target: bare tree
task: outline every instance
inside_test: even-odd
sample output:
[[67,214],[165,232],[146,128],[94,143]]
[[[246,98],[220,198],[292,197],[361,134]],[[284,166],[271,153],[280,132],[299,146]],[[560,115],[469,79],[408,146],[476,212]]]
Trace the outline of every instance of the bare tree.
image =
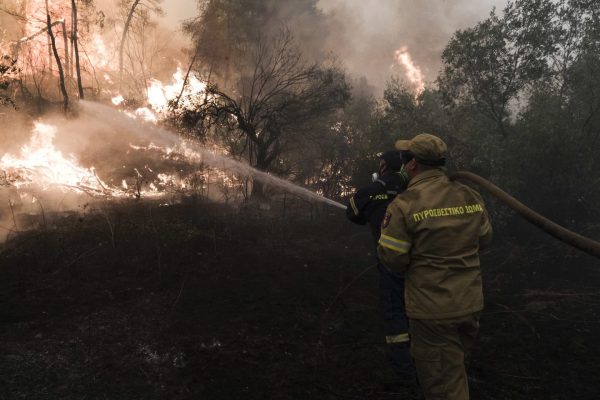
[[78,40],[79,42],[78,33],[78,16],[76,0],[71,0],[72,12],[71,14],[72,18],[72,26],[71,41],[73,48],[73,53],[75,60],[75,65],[77,81],[78,93],[80,99],[84,99],[84,95],[81,75],[81,71],[79,55]]
[[[326,66],[322,64],[307,62],[294,44],[293,38],[289,30],[283,29],[272,39],[259,38],[254,44],[245,66],[240,67],[238,84],[232,90],[222,90],[217,85],[209,84],[206,95],[195,108],[182,110],[180,118],[188,123],[212,126],[227,127],[234,131],[228,135],[231,142],[238,135],[237,155],[246,154],[251,165],[263,171],[275,171],[275,161],[298,142],[306,141],[308,136],[318,131],[325,135],[328,128],[326,120],[347,102],[350,96],[350,89],[341,70],[333,64]],[[252,194],[258,194],[263,190],[256,182]]]
[[123,72],[123,56],[124,46],[128,31],[132,21],[136,8],[141,0],[134,0],[129,10],[122,34],[119,49],[119,86],[122,82]]
[[145,2],[142,0],[133,0],[130,7],[128,7],[127,15],[121,36],[119,48],[119,86],[121,86],[123,80],[123,76],[124,62],[123,63],[125,45],[127,38],[129,32],[133,22],[136,15],[143,14],[139,10],[144,6],[150,6],[155,12],[160,14],[162,11],[157,4],[159,0],[145,0]]
[[[68,13],[66,4],[54,5],[54,10],[51,11],[49,2],[45,1],[41,6],[30,9],[27,2],[21,2],[19,9],[0,8],[2,12],[16,19],[19,27],[27,32],[29,36],[23,36],[12,44],[11,48],[12,58],[18,59],[19,70],[21,78],[17,81],[24,95],[29,97],[28,80],[32,83],[36,90],[38,98],[38,107],[42,106],[44,82],[45,78],[52,75],[52,65],[56,63],[59,76],[59,88],[64,102],[68,105],[68,85],[71,73],[71,57],[69,53],[69,41],[71,33],[67,30],[68,24],[63,18],[52,20],[52,15],[64,15]],[[48,45],[49,58],[47,63],[42,63],[42,56],[36,45],[42,35],[47,39]],[[64,55],[59,55],[59,49],[56,35],[62,36]],[[32,33],[28,30],[40,23],[40,29]]]
[[54,35],[52,31],[52,24],[48,6],[48,0],[46,0],[46,12],[47,30],[51,43],[52,51],[57,65],[59,76],[59,80],[60,88],[63,98],[63,109],[66,114],[68,109],[69,101],[68,95],[65,84],[64,72],[61,60],[57,50],[56,43]]
[[250,162],[254,166],[262,170],[268,170],[272,163],[283,151],[287,141],[293,138],[301,140],[301,135],[317,120],[341,107],[349,98],[349,87],[342,72],[334,66],[326,67],[316,63],[307,63],[294,45],[293,38],[289,30],[283,30],[271,42],[262,38],[258,40],[246,70],[241,74],[237,90],[225,92],[215,85],[209,85],[207,100],[199,110],[202,117],[208,117],[222,122],[224,118],[234,122],[234,126],[247,140]]

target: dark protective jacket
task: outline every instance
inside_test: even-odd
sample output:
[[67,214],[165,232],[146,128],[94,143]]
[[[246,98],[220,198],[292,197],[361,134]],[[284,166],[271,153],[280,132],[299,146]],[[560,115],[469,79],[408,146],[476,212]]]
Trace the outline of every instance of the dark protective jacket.
[[482,197],[476,191],[460,183],[449,180],[442,169],[434,169],[420,174],[412,179],[406,191],[400,195],[389,205],[382,228],[378,251],[379,259],[393,272],[406,272],[406,310],[408,317],[416,319],[439,319],[460,317],[483,309],[483,299],[479,255],[480,246],[487,244],[491,240],[492,230]]
[[408,183],[407,178],[400,173],[394,172],[388,172],[371,184],[358,190],[349,200],[346,211],[346,215],[352,222],[363,225],[369,224],[375,243],[379,239],[382,220],[385,214],[386,209],[389,204],[397,195],[405,190]]

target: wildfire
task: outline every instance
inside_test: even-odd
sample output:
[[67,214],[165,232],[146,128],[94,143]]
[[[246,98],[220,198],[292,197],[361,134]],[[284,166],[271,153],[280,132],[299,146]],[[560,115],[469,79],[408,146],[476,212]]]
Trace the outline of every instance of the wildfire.
[[67,157],[54,147],[53,141],[57,131],[56,127],[36,121],[29,143],[22,147],[19,155],[15,156],[7,153],[0,160],[0,170],[4,172],[6,181],[17,188],[36,186],[44,190],[54,187],[62,191],[77,189],[83,191],[90,191],[96,193],[105,193],[113,196],[119,194],[112,190],[97,176],[94,168],[84,168],[78,165],[78,161],[74,155]]
[[[115,63],[115,59],[114,54],[116,54],[118,50],[114,44],[111,46],[107,45],[102,37],[98,32],[94,32],[91,39],[90,44],[93,50],[85,53],[89,59],[90,64],[96,68],[107,70],[116,70],[117,66]],[[103,78],[110,84],[110,76],[106,75]]]
[[205,92],[206,84],[198,79],[192,72],[188,77],[185,89],[184,82],[185,79],[183,71],[178,67],[176,72],[172,75],[172,83],[169,85],[165,85],[161,82],[155,79],[150,79],[150,86],[147,90],[148,101],[154,110],[161,113],[168,109],[169,101],[179,98],[181,103],[180,106],[184,108],[190,106],[190,99]]
[[[31,61],[34,67],[38,69],[44,69],[46,62],[49,62],[48,67],[51,67],[51,63],[41,55],[48,54],[46,49],[48,45],[47,38],[44,32],[47,28],[46,11],[52,16],[59,15],[63,15],[63,10],[53,2],[48,4],[48,9],[46,9],[46,2],[39,0],[32,1],[23,3],[25,13],[28,17],[25,24],[25,36],[16,43],[20,47],[26,44],[29,48],[30,52],[32,56]],[[59,40],[56,46],[65,46]],[[62,20],[64,27],[64,18]]]
[[[211,181],[225,188],[239,187],[242,183],[234,174],[223,169],[203,167],[199,171],[197,165],[202,165],[204,156],[198,151],[192,148],[184,141],[172,146],[160,145],[150,142],[146,145],[129,144],[129,149],[136,152],[132,158],[137,161],[144,160],[155,167],[147,165],[140,169],[133,167],[129,169],[123,164],[123,168],[130,171],[126,178],[111,175],[112,179],[118,182],[113,185],[100,178],[95,167],[84,168],[74,154],[66,155],[55,147],[54,141],[59,131],[56,126],[38,121],[34,125],[29,142],[22,146],[18,154],[5,153],[0,159],[0,186],[15,187],[21,195],[28,193],[34,195],[40,191],[58,191],[64,193],[77,193],[105,199],[112,198],[159,198],[176,193],[187,193],[204,190]],[[222,153],[214,148],[208,152],[212,154]],[[125,165],[129,162],[125,159],[120,159]]]
[[121,95],[117,95],[111,99],[111,102],[116,106],[120,105],[124,101],[124,97]]
[[[93,196],[120,198],[131,197],[160,197],[174,191],[195,190],[199,187],[197,182],[209,182],[211,177],[221,184],[227,186],[236,186],[235,178],[222,171],[204,171],[204,176],[180,171],[156,172],[146,166],[142,173],[132,166],[131,170],[136,172],[126,179],[116,176],[110,176],[121,184],[109,185],[99,177],[94,167],[82,167],[79,163],[78,157],[72,154],[66,155],[55,147],[54,141],[58,131],[58,127],[39,121],[34,124],[30,141],[23,146],[17,154],[4,154],[0,160],[0,185],[13,187],[20,191],[29,193],[38,191],[57,190],[64,192],[84,193]],[[177,68],[170,82],[165,84],[156,79],[149,79],[146,93],[148,106],[131,111],[122,110],[125,114],[133,118],[156,123],[166,116],[171,102],[178,99],[178,108],[189,108],[205,94],[206,85],[191,71],[186,78],[181,68]],[[155,161],[168,160],[189,163],[202,163],[201,156],[183,143],[176,147],[158,146],[150,142],[149,146],[140,146],[130,145],[131,149],[141,152],[146,151],[142,156]],[[98,60],[107,59],[107,50],[99,36],[95,36],[94,52],[91,58],[97,61],[102,66],[108,65]],[[128,107],[123,95],[113,95],[111,101],[114,106]],[[36,37],[32,42],[37,42],[41,38]]]
[[413,85],[417,93],[420,94],[424,90],[425,86],[424,80],[424,76],[419,66],[416,65],[406,47],[402,47],[401,49],[395,51],[395,58],[399,65],[403,67],[405,71],[405,75],[407,80]]
[[[204,165],[203,158],[210,153],[227,156],[222,148],[207,149],[204,145],[200,151],[195,144],[171,141],[169,145],[156,145],[151,142],[152,138],[132,135],[130,149],[122,148],[123,152],[114,155],[113,164],[101,158],[108,150],[99,140],[94,147],[69,154],[54,145],[57,137],[74,131],[68,122],[53,125],[40,121],[34,123],[30,140],[17,151],[0,155],[0,189],[8,187],[17,190],[20,195],[35,196],[42,191],[64,193],[84,194],[100,198],[159,197],[178,192],[207,189],[212,180],[218,187],[210,191],[213,198],[233,187],[241,187],[242,181],[237,175],[243,168],[238,166],[232,170],[224,164]],[[101,24],[80,24],[78,32],[79,57],[84,87],[91,87],[85,83],[90,82],[95,94],[108,95],[113,105],[132,118],[157,123],[166,117],[175,102],[178,110],[190,109],[207,100],[206,83],[193,71],[184,71],[179,66],[168,82],[142,78],[153,76],[151,66],[131,67],[135,60],[126,57],[124,81],[117,73],[120,68],[116,55],[120,33],[103,30]],[[48,73],[58,75],[54,55],[49,52],[46,13],[50,14],[51,27],[56,40],[56,49],[64,71],[68,91],[74,92],[75,64],[74,60],[72,14],[70,0],[59,0],[48,3],[44,0],[27,0],[18,11],[27,16],[23,27],[24,37],[15,40],[10,49],[17,59],[24,76],[43,77]],[[135,37],[127,42],[131,58],[150,49],[151,43],[135,42]],[[136,109],[129,108],[145,94],[147,106]],[[102,160],[84,166],[83,160]],[[80,17],[87,10],[82,6]],[[14,1],[15,7],[22,2]],[[136,31],[130,30],[130,37]],[[144,73],[139,75],[139,67]]]
[[[127,113],[130,117],[143,119],[144,121],[156,123],[166,115],[172,101],[178,101],[177,107],[180,109],[188,109],[193,107],[195,101],[202,101],[201,96],[205,96],[206,84],[199,79],[194,72],[189,73],[186,80],[185,75],[179,66],[176,71],[172,76],[171,84],[166,84],[156,79],[150,79],[146,94],[149,107],[143,107],[136,109],[134,113],[129,112]],[[112,98],[113,105],[120,105],[124,100],[123,96],[119,95]]]

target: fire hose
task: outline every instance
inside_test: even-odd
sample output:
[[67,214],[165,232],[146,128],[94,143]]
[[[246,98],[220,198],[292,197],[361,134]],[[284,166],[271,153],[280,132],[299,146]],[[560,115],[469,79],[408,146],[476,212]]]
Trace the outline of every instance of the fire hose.
[[489,192],[492,195],[503,203],[511,208],[528,221],[550,235],[566,243],[595,257],[600,258],[600,242],[591,239],[571,231],[541,215],[531,209],[498,187],[487,180],[473,173],[465,171],[458,171],[449,174],[449,179],[454,180],[468,180]]

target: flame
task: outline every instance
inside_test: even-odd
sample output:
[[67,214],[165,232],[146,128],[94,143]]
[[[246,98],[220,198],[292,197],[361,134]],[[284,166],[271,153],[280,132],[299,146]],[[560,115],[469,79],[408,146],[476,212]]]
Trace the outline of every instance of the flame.
[[[215,168],[204,168],[202,172],[164,171],[153,171],[148,167],[140,169],[146,176],[137,171],[128,178],[118,174],[101,179],[93,166],[84,167],[80,163],[80,158],[72,154],[65,154],[55,147],[54,141],[60,130],[55,126],[39,121],[34,123],[30,141],[14,154],[0,154],[0,185],[10,185],[22,193],[31,193],[43,190],[55,190],[107,197],[162,196],[168,191],[195,190],[198,186],[197,182],[208,182],[212,179],[225,187],[240,186],[240,181],[233,173]],[[124,113],[131,117],[155,123],[166,117],[173,100],[177,100],[177,109],[189,109],[207,99],[206,85],[194,71],[187,73],[178,67],[169,82],[164,83],[156,79],[147,80],[147,107],[127,111],[127,105],[136,101],[125,101],[125,97],[115,92],[115,84],[111,78],[118,69],[116,53],[117,41],[110,41],[110,33],[99,34],[97,26],[85,27],[80,25],[79,51],[82,73],[89,78],[92,73],[101,93],[107,93],[113,104],[120,107]],[[33,75],[50,71],[56,75],[55,60],[48,53],[48,38],[44,30],[46,26],[46,0],[28,0],[23,3],[27,22],[24,28],[24,37],[18,42],[19,62],[25,74]],[[73,55],[69,51],[69,44],[65,45],[62,34],[63,26],[69,36],[72,28],[70,1],[66,0],[49,1],[51,22],[63,21],[53,27],[57,48],[67,79],[74,70]],[[148,153],[148,157],[159,157],[184,163],[202,163],[202,155],[184,143],[173,148],[155,146],[154,154]],[[136,149],[132,145],[133,150],[144,151],[143,147]],[[97,165],[100,172],[105,165]],[[114,185],[105,183],[114,181]]]
[[[184,74],[179,66],[176,71],[172,76],[171,84],[165,84],[157,79],[151,78],[148,83],[148,87],[146,93],[148,106],[138,108],[134,111],[124,111],[126,115],[134,119],[140,118],[145,121],[155,123],[165,118],[169,112],[172,101],[178,100],[177,109],[190,109],[196,106],[196,102],[201,102],[207,100],[202,96],[208,96],[206,93],[206,83],[201,81],[193,71],[189,73],[186,82]],[[111,102],[116,106],[121,105],[124,101],[124,97],[119,94],[111,98]]]
[[[90,63],[95,68],[111,70],[117,70],[118,67],[115,55],[119,53],[116,44],[113,46],[107,46],[107,45],[102,37],[98,32],[94,32],[92,36],[90,44],[94,51],[86,52]],[[110,77],[104,76],[105,80],[110,83]]]
[[153,111],[146,107],[144,107],[136,109],[134,113],[125,113],[136,120],[139,116],[140,117],[145,121],[154,123],[158,122],[159,118],[158,117]]
[[51,187],[56,187],[63,191],[71,189],[90,190],[101,193],[109,190],[107,185],[97,176],[94,168],[84,168],[78,165],[78,161],[74,155],[67,157],[54,147],[53,141],[57,131],[56,127],[36,121],[30,141],[22,147],[18,156],[6,154],[0,159],[0,170],[5,171],[6,176],[11,176],[10,183],[18,188],[30,186],[37,186],[45,190]]
[[[29,142],[22,146],[17,155],[6,153],[0,159],[0,185],[15,187],[21,196],[49,190],[58,190],[64,193],[72,192],[105,198],[123,198],[132,197],[159,198],[175,192],[183,193],[205,188],[204,183],[212,181],[217,182],[224,187],[241,187],[241,182],[233,173],[217,168],[205,168],[199,172],[195,167],[186,172],[179,170],[172,172],[155,171],[146,164],[142,170],[143,174],[136,168],[132,168],[133,177],[128,179],[115,179],[121,183],[115,186],[108,184],[99,177],[94,167],[87,168],[80,165],[77,157],[71,154],[66,156],[54,146],[54,141],[58,132],[58,127],[38,121],[34,125]],[[140,152],[146,152],[148,159],[168,160],[196,165],[202,164],[203,155],[183,141],[175,146],[159,146],[151,142],[145,146],[129,144],[131,149]],[[211,150],[216,153],[221,151],[216,147]]]
[[116,106],[120,105],[124,101],[124,97],[121,95],[117,95],[111,99],[111,102]]
[[155,79],[151,79],[147,91],[147,95],[148,103],[156,113],[163,114],[168,111],[170,101],[175,100],[179,98],[179,102],[178,107],[183,108],[190,108],[199,95],[205,93],[206,87],[206,83],[202,82],[193,72],[189,74],[187,80],[185,88],[184,83],[185,77],[183,72],[179,66],[172,77],[172,83],[167,85]]
[[401,49],[395,51],[395,58],[399,64],[405,69],[405,76],[408,81],[412,84],[416,91],[418,95],[425,89],[424,76],[419,66],[416,65],[406,47],[402,47]]

